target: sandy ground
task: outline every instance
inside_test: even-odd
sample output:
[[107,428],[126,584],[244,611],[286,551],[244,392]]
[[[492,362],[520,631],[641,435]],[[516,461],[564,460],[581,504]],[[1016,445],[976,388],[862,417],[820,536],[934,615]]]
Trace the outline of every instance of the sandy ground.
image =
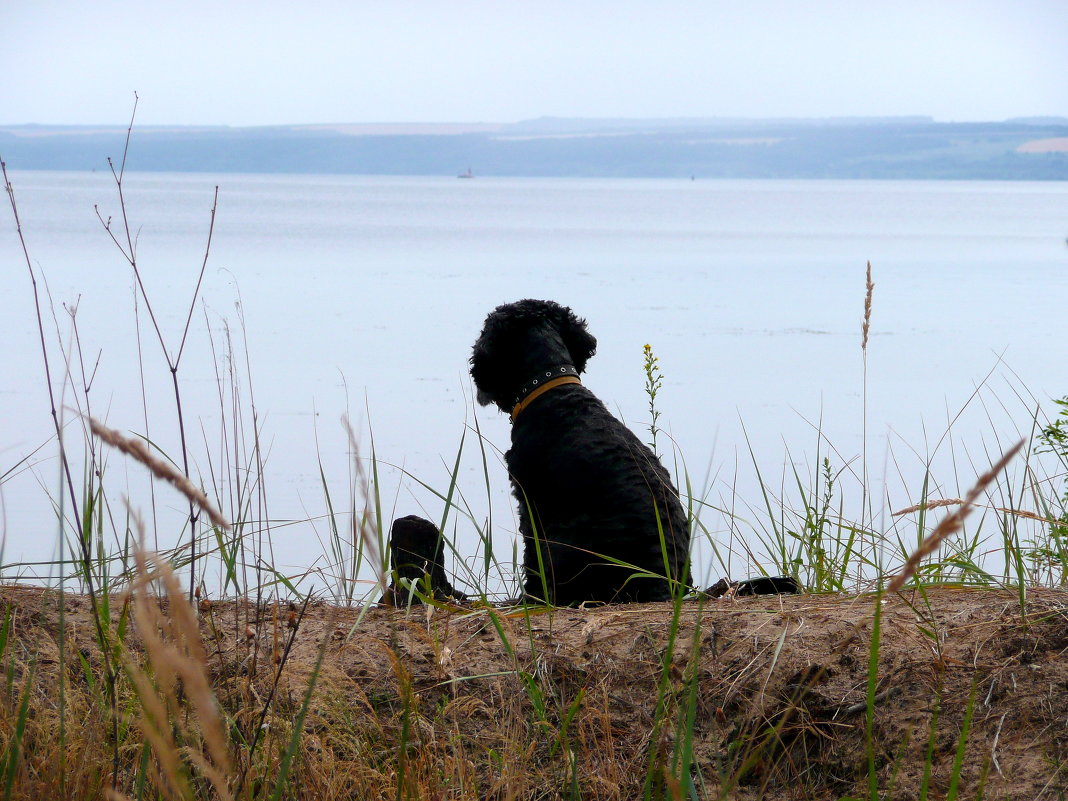
[[[864,731],[873,598],[801,595],[684,602],[674,651],[667,648],[672,626],[672,606],[658,604],[546,610],[338,608],[324,603],[254,605],[245,601],[200,601],[200,623],[213,684],[251,669],[250,660],[275,665],[290,644],[278,688],[299,699],[320,653],[325,649],[317,700],[305,728],[323,738],[335,703],[376,711],[379,720],[408,691],[425,715],[413,748],[437,748],[434,731],[445,723],[471,742],[504,746],[506,721],[532,717],[528,676],[557,710],[577,709],[573,729],[583,742],[578,768],[585,784],[602,782],[598,797],[628,797],[639,788],[651,743],[660,686],[667,686],[669,699],[694,698],[693,753],[703,781],[718,784],[717,776],[734,775],[738,781],[727,797],[741,799],[837,798],[866,795],[868,762]],[[1068,776],[1068,591],[1031,590],[1023,607],[1014,592],[942,587],[888,598],[883,607],[873,750],[883,798],[915,799],[924,772],[929,742],[933,744],[931,798],[942,798],[948,787],[970,697],[972,714],[960,776],[962,798],[974,798],[984,782],[983,798],[1063,799]],[[0,588],[3,604],[15,610],[15,632],[24,640],[56,626],[56,595],[36,588]],[[66,597],[67,628],[84,652],[93,640],[88,600],[82,596]],[[745,767],[739,753],[771,730],[769,746]],[[671,751],[675,734],[668,725],[656,747]],[[615,760],[616,773],[606,772],[605,759]]]

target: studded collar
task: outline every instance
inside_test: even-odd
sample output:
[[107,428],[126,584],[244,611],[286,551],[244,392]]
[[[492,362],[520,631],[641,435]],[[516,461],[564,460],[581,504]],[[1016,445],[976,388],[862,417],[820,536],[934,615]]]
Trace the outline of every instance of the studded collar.
[[524,385],[517,394],[511,417],[513,423],[523,409],[539,396],[557,386],[565,384],[580,384],[579,373],[575,367],[569,364],[562,364],[540,371]]

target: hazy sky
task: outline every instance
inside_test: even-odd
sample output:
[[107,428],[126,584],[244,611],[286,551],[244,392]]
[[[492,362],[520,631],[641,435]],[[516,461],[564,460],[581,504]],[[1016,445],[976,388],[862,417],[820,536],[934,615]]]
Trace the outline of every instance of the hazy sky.
[[897,115],[926,114],[941,120],[987,120],[1026,115],[1068,115],[1068,0],[713,0],[686,2],[671,0],[393,0],[318,2],[163,0],[121,1],[0,0],[0,123],[117,123],[128,117],[134,89],[142,96],[137,119],[143,124],[259,124],[394,121],[512,121],[544,115],[618,117]]

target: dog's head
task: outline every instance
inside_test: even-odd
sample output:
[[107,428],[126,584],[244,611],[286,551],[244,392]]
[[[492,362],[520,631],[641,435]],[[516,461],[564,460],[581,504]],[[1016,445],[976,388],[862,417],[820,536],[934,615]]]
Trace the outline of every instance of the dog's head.
[[495,404],[504,411],[511,411],[519,391],[538,371],[562,365],[573,365],[579,374],[584,371],[587,362],[596,350],[596,339],[588,332],[585,320],[578,318],[569,308],[550,301],[526,299],[498,307],[487,316],[482,332],[474,344],[471,361],[471,374],[478,392],[477,399],[481,405]]

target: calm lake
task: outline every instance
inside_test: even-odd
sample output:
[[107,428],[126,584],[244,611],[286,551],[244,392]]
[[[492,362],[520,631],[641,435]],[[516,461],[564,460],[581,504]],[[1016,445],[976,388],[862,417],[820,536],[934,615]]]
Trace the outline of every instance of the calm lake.
[[[685,463],[710,537],[698,545],[696,574],[702,581],[757,572],[744,548],[763,558],[746,522],[767,515],[754,468],[793,508],[801,505],[793,470],[809,484],[824,454],[840,477],[847,517],[860,515],[856,488],[864,451],[864,377],[861,343],[866,261],[871,260],[875,285],[867,359],[867,463],[875,527],[890,526],[889,513],[919,499],[926,462],[931,461],[936,495],[957,496],[1040,414],[1055,413],[1050,399],[1068,394],[1068,185],[1062,183],[569,180],[154,174],[127,174],[126,203],[144,284],[168,349],[176,355],[204,254],[215,185],[220,193],[211,250],[178,372],[193,469],[207,487],[221,486],[227,514],[239,503],[235,488],[251,463],[254,403],[266,485],[252,488],[252,516],[271,521],[272,563],[296,576],[310,568],[330,571],[324,480],[336,510],[348,505],[352,467],[343,414],[352,420],[365,470],[374,440],[384,518],[416,513],[441,520],[445,495],[458,452],[457,500],[481,525],[490,515],[497,557],[510,561],[516,521],[501,458],[510,441],[507,417],[474,405],[466,358],[488,310],[523,296],[556,299],[586,318],[599,344],[584,381],[646,441],[649,415],[642,365],[642,345],[651,344],[663,374],[659,445],[671,470]],[[59,341],[72,353],[73,384],[60,400],[72,439],[81,437],[75,409],[85,409],[82,373],[92,374],[89,411],[122,431],[144,434],[180,462],[171,377],[143,301],[136,304],[132,271],[94,213],[94,205],[121,231],[121,211],[108,173],[13,172],[11,177],[33,266],[46,281],[54,309],[44,317],[55,382],[64,377]],[[0,331],[4,366],[0,394],[0,468],[6,577],[50,572],[24,563],[55,558],[59,475],[29,277],[9,209],[0,225]],[[150,540],[162,548],[179,543],[184,505],[170,487],[155,487],[156,515],[141,467],[109,452],[107,514],[120,532],[126,527],[122,495],[149,518]],[[462,557],[476,557],[475,525],[456,511],[448,519]],[[488,492],[476,425],[484,440],[490,487]],[[243,427],[232,425],[236,383]],[[78,355],[69,311],[76,308]]]

